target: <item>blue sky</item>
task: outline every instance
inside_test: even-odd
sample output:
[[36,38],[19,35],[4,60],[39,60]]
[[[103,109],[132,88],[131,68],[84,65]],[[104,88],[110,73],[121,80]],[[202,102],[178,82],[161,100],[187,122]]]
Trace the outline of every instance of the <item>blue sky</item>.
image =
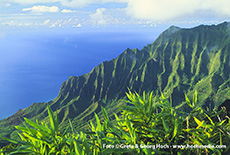
[[107,27],[127,27],[125,28],[134,27],[154,27],[164,25],[175,25],[189,27],[201,24],[216,24],[228,20],[230,16],[230,0],[153,0],[1,0],[0,5],[0,28],[3,29],[0,36],[4,37],[3,31],[9,29],[44,29],[61,28],[65,27],[79,29],[84,28]]
[[[52,99],[56,96],[62,82],[72,75],[87,73],[91,68],[96,66],[102,60],[109,60],[122,52],[128,47],[137,48],[137,44],[139,48],[149,43],[153,42],[160,33],[172,25],[188,28],[202,24],[218,24],[224,21],[229,21],[230,15],[230,0],[0,0],[0,101],[0,119],[15,113],[18,109],[27,107],[34,102],[46,101]],[[94,53],[100,61],[93,63],[95,58],[92,54],[95,50],[99,53]],[[71,53],[68,57],[68,49]],[[77,71],[79,67],[82,71]],[[104,35],[100,32],[105,31]],[[75,43],[77,46],[75,51]],[[91,39],[94,39],[90,44]]]

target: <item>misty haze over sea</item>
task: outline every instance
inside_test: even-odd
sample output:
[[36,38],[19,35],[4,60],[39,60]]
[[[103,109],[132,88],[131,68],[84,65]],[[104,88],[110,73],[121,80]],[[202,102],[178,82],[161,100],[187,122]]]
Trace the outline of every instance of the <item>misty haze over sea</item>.
[[153,42],[159,34],[158,33],[142,32],[95,32],[67,33],[63,32],[57,33],[58,32],[48,32],[16,33],[10,33],[2,38],[0,38],[0,119],[5,118],[17,112],[19,108],[23,109],[29,106],[33,103],[40,102],[46,102],[54,99],[58,94],[61,84],[68,79],[69,76],[78,76],[90,72],[94,66],[95,67],[104,61],[108,61],[115,58],[127,48],[136,48],[141,49],[146,45]]

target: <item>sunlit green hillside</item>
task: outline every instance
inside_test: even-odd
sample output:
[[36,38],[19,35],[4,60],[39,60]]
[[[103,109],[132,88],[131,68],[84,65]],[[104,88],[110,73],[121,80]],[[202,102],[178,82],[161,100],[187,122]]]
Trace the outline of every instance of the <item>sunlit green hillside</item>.
[[[165,31],[151,44],[149,44],[140,50],[136,49],[127,49],[117,58],[110,61],[103,62],[94,68],[90,73],[77,77],[71,76],[67,81],[62,84],[58,95],[50,104],[51,109],[59,115],[60,126],[64,129],[70,118],[74,127],[80,130],[84,130],[88,128],[89,120],[94,118],[93,112],[101,112],[101,105],[107,110],[109,115],[117,111],[119,107],[124,103],[118,100],[124,98],[128,88],[139,93],[152,91],[157,97],[162,91],[174,107],[184,102],[184,96],[185,92],[191,98],[196,89],[198,93],[198,101],[199,106],[206,106],[211,108],[216,107],[226,100],[230,94],[230,24],[226,22],[218,25],[206,26],[202,25],[191,29],[185,29],[173,26]],[[0,136],[14,137],[16,133],[13,125],[19,125],[24,117],[28,118],[32,120],[39,119],[37,120],[47,119],[48,114],[45,103],[35,103],[29,107],[19,111],[10,117],[0,121]],[[185,105],[179,109],[183,111],[188,111],[189,107]]]

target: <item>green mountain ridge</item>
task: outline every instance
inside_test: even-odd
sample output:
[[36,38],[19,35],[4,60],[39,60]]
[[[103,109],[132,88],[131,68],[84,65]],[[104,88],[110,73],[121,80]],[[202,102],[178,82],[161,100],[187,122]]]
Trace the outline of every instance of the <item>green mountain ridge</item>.
[[[75,127],[82,130],[87,129],[88,122],[92,117],[94,112],[100,112],[101,105],[106,108],[109,114],[116,112],[121,104],[125,104],[118,99],[124,98],[128,88],[139,93],[153,91],[157,95],[162,92],[171,101],[174,107],[185,101],[184,96],[185,92],[190,98],[196,89],[198,92],[198,101],[201,106],[216,107],[222,103],[230,94],[230,23],[225,22],[221,24],[208,26],[202,25],[189,29],[185,29],[174,26],[172,26],[161,34],[153,43],[146,46],[141,50],[135,49],[127,49],[115,59],[103,62],[92,70],[91,72],[78,77],[72,76],[62,84],[58,95],[53,101],[49,102],[52,110],[58,113],[61,124],[64,128],[70,119]],[[14,126],[20,124],[24,117],[34,120],[36,119],[41,120],[46,119],[47,115],[46,107],[46,103],[34,103],[28,108],[21,110],[9,117],[0,121],[1,128],[0,129],[1,136],[15,136]],[[187,110],[186,107],[181,110]]]

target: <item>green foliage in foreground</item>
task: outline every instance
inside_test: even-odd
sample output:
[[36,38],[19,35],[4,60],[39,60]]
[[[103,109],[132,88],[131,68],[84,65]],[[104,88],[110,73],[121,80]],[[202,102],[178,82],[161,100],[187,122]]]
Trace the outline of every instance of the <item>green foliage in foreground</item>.
[[191,110],[190,114],[181,111],[177,108],[173,107],[163,95],[159,98],[157,103],[153,103],[153,93],[146,95],[144,92],[142,97],[136,93],[127,93],[128,98],[126,106],[121,107],[121,116],[119,117],[115,114],[116,121],[111,121],[105,109],[102,106],[102,111],[104,118],[99,118],[95,112],[95,122],[90,122],[90,132],[74,133],[70,121],[71,134],[66,132],[62,133],[59,132],[58,116],[54,117],[53,113],[48,104],[47,107],[50,120],[49,125],[44,122],[33,122],[25,118],[24,127],[16,126],[16,128],[22,132],[18,133],[22,141],[13,140],[6,138],[2,138],[15,144],[1,149],[0,155],[11,154],[36,154],[47,155],[58,154],[62,155],[69,154],[86,155],[91,154],[95,155],[102,154],[144,154],[148,155],[155,154],[204,154],[202,153],[217,154],[226,153],[230,151],[230,134],[230,122],[228,117],[220,118],[220,113],[224,110],[218,111],[206,111],[197,105],[197,93],[195,93],[192,103],[185,94],[186,101]]

